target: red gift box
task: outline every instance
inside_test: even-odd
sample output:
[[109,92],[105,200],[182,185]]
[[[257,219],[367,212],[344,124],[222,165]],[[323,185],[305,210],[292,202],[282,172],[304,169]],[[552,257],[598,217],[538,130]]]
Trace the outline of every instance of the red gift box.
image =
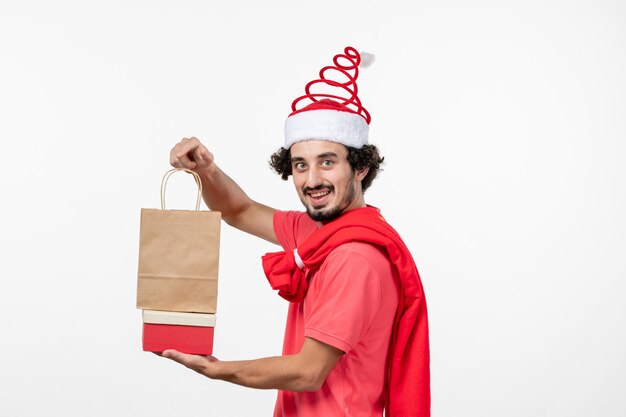
[[144,310],[143,315],[143,351],[161,352],[167,349],[174,349],[183,353],[207,355],[212,354],[215,322],[215,315],[211,314],[187,313],[168,312]]
[[174,349],[181,352],[191,354],[208,355],[212,354],[214,333],[214,327],[193,326],[158,324],[143,323],[143,351],[161,352],[167,349]]

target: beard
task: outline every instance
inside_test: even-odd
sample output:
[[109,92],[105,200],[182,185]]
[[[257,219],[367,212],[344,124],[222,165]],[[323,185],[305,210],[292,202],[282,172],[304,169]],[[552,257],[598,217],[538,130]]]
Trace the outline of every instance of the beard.
[[[305,198],[301,196],[301,200],[306,209],[307,213],[312,220],[320,222],[329,222],[341,216],[354,200],[356,197],[357,191],[353,180],[354,178],[354,171],[346,183],[345,194],[344,198],[334,206],[326,208],[311,206],[307,205]],[[309,192],[327,189],[334,193],[335,187],[331,185],[327,186],[322,186],[311,188],[306,187],[302,190],[304,195]]]

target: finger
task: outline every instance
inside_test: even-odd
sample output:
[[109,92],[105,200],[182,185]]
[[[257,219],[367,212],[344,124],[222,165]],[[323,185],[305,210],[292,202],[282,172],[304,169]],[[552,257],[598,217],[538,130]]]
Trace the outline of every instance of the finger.
[[191,161],[188,157],[184,156],[180,158],[176,157],[172,157],[170,160],[170,164],[175,168],[182,168],[191,169],[195,168],[195,162]]
[[200,369],[205,362],[206,358],[196,355],[191,355],[187,354],[174,350],[165,350],[162,354],[163,357],[168,358],[177,362],[185,366],[195,370]]
[[194,161],[198,161],[199,162],[203,160],[202,146],[198,146],[193,150],[192,154]]
[[183,359],[184,354],[178,351],[172,349],[168,349],[161,352],[162,357],[164,357],[179,362]]
[[170,164],[176,168],[188,168],[191,161],[187,155],[188,153],[193,151],[198,145],[193,144],[189,139],[183,138],[181,142],[175,145],[170,152]]
[[177,160],[184,168],[191,169],[195,168],[197,164],[192,160],[189,158],[190,153],[179,153],[176,158]]
[[202,153],[203,159],[208,163],[213,163],[214,157],[212,153],[205,147],[202,147],[201,151]]
[[211,161],[211,155],[209,151],[204,146],[200,146],[194,150],[193,154],[193,158],[196,163],[200,163],[201,162],[208,165]]
[[199,142],[184,138],[180,143],[176,145],[172,151],[172,157],[181,167],[188,168],[193,168],[197,165],[192,156],[194,151],[200,146]]

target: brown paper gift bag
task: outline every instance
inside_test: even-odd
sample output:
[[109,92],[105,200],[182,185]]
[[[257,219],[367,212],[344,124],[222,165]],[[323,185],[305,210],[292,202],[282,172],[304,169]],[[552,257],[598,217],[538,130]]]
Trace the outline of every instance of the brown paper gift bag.
[[[141,209],[141,216],[137,301],[137,308],[151,310],[210,313],[216,313],[220,230],[221,213],[214,211],[199,211],[202,188],[200,178],[195,172],[184,169],[172,169],[164,175],[161,187],[161,209]],[[165,192],[169,176],[178,170],[192,173],[198,186],[198,193],[195,210],[165,210]]]

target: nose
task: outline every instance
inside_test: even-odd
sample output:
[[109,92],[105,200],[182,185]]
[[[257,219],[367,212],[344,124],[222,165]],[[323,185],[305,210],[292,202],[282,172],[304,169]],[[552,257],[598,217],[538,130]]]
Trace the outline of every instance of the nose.
[[315,188],[321,186],[323,183],[321,173],[317,167],[310,167],[307,172],[307,176],[305,185],[310,188]]

